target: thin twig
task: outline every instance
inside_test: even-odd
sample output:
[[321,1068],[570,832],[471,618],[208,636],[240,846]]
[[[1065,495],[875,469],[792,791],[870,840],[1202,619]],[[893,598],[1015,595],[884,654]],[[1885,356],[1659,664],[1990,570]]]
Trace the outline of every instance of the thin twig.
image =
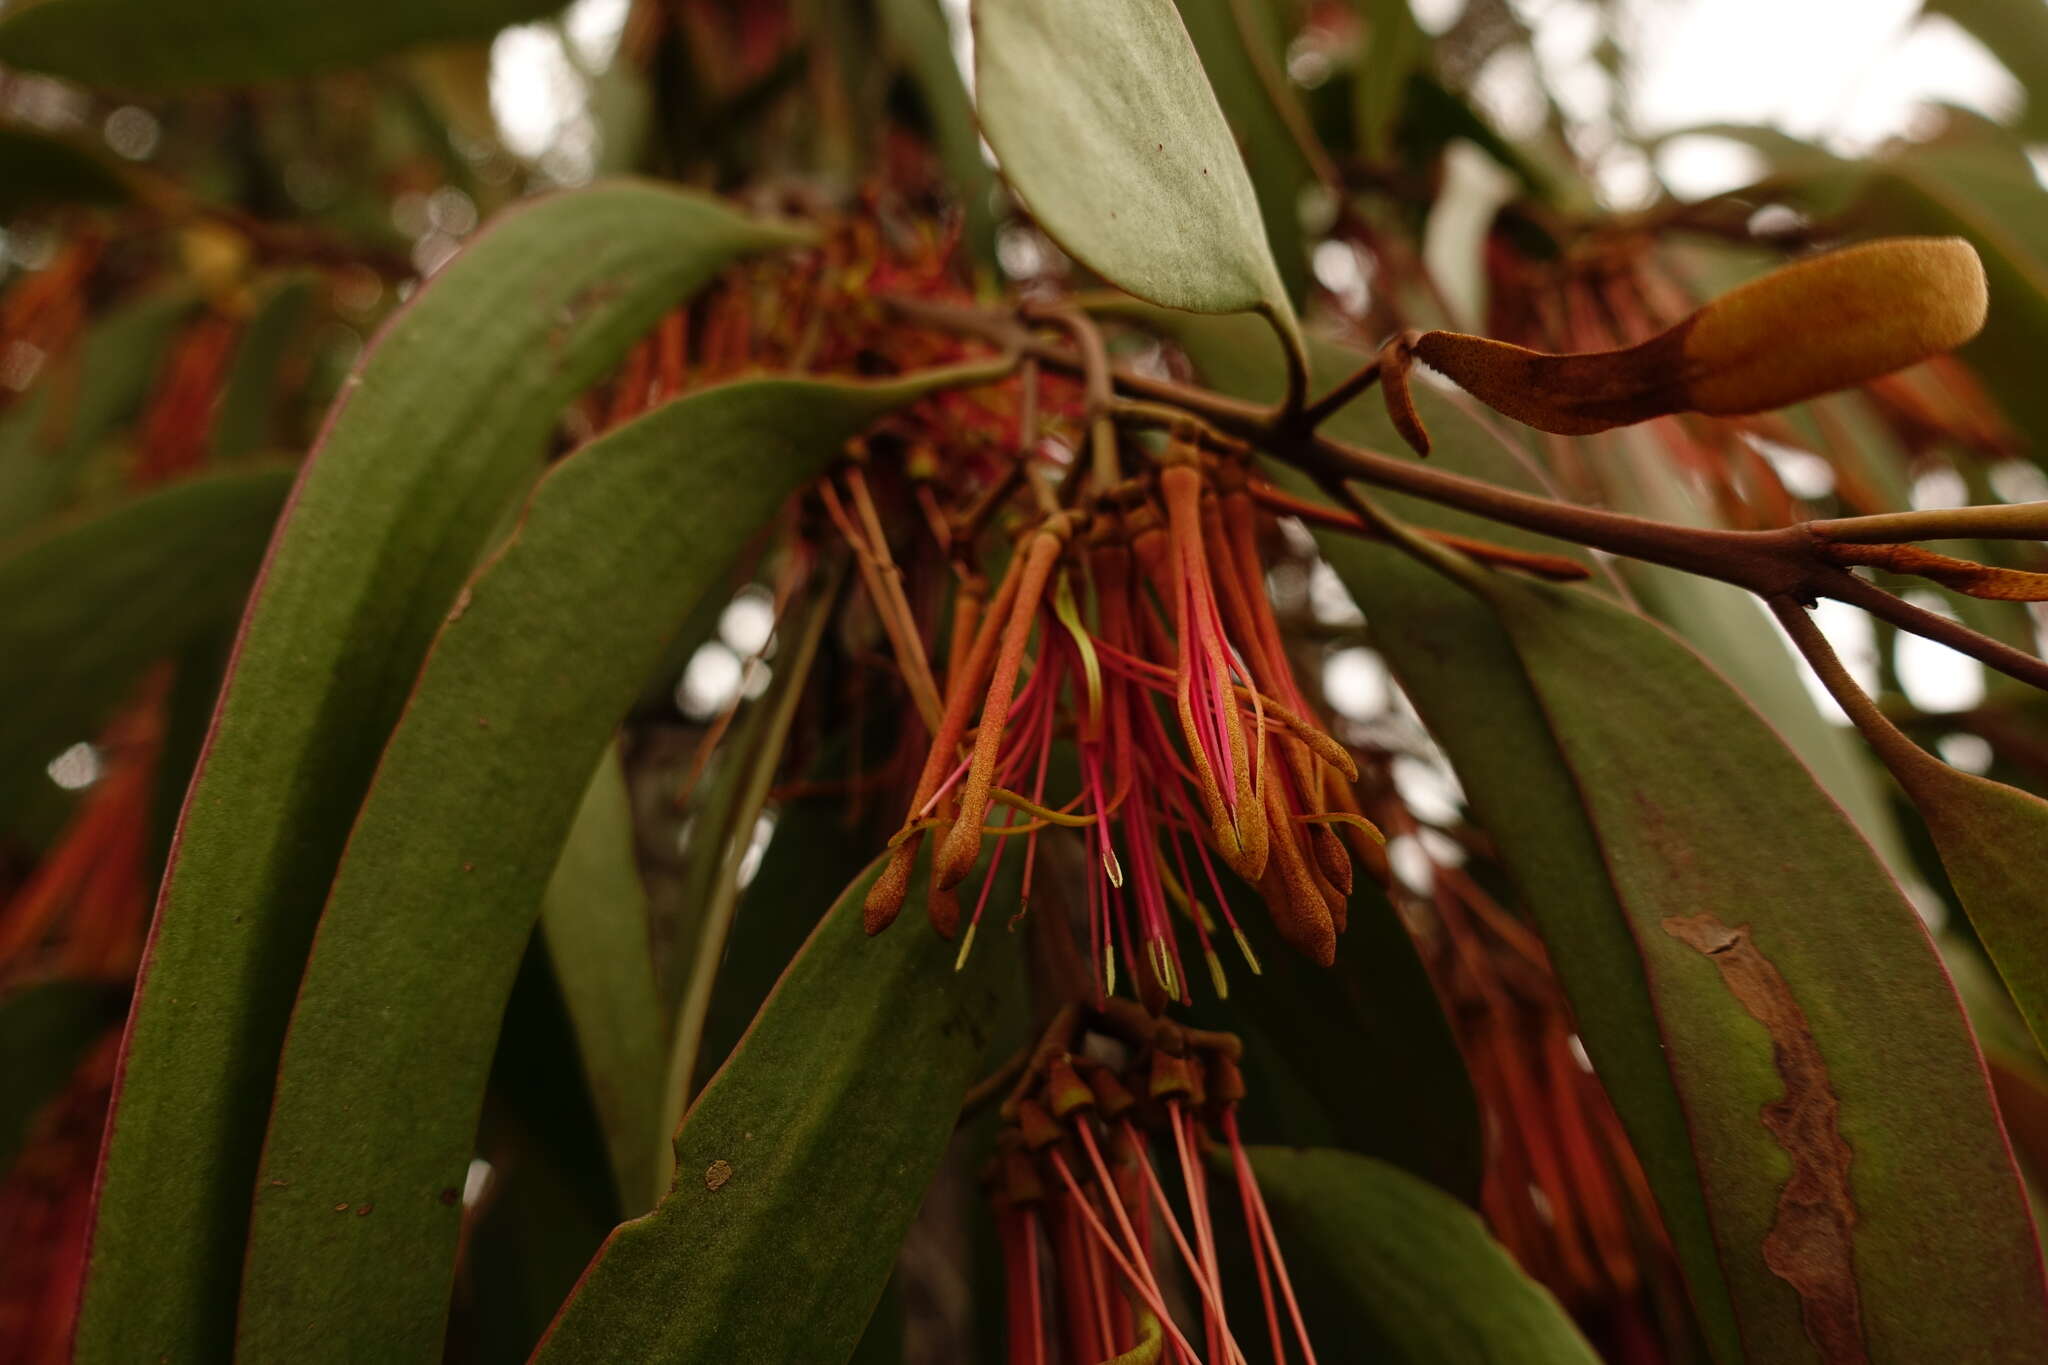
[[[1948,645],[2029,684],[2048,690],[2048,663],[1890,595],[1821,557],[1814,529],[1804,524],[1759,531],[1738,531],[1677,525],[1521,493],[1457,474],[1316,436],[1298,437],[1284,410],[1236,400],[1194,387],[1113,370],[1112,383],[1135,397],[1188,409],[1222,431],[1252,443],[1330,487],[1353,480],[1428,500],[1544,535],[1730,583],[1764,597],[1809,601],[1823,596],[1849,602],[1904,629]],[[1032,336],[1010,319],[976,310],[912,300],[891,300],[904,316],[1022,350],[1045,364],[1074,373],[1083,369],[1078,358]],[[1908,528],[1920,536],[1932,522],[1912,522]]]

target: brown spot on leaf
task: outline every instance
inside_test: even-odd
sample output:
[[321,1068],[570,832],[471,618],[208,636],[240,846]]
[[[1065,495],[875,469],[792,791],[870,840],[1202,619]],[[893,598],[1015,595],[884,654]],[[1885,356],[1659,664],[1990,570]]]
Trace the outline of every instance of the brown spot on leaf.
[[1765,1265],[1799,1294],[1806,1334],[1827,1365],[1867,1365],[1869,1357],[1860,1318],[1860,1296],[1853,1263],[1853,1227],[1857,1218],[1848,1176],[1853,1152],[1838,1132],[1839,1101],[1832,1091],[1826,1063],[1800,1005],[1777,967],[1755,946],[1747,924],[1731,928],[1708,913],[1663,919],[1664,932],[1711,959],[1730,993],[1771,1036],[1774,1062],[1786,1088],[1782,1097],[1762,1107],[1761,1122],[1791,1161],[1792,1171],[1779,1193],[1775,1216],[1761,1246]]
[[734,1173],[734,1169],[729,1162],[719,1159],[712,1162],[707,1168],[704,1175],[704,1182],[707,1190],[716,1191],[729,1181]]
[[356,1207],[355,1214],[360,1217],[369,1214],[373,1209],[374,1205],[368,1201]]
[[446,1187],[440,1192],[439,1201],[442,1205],[452,1207],[457,1203],[460,1197],[459,1191],[454,1187]]

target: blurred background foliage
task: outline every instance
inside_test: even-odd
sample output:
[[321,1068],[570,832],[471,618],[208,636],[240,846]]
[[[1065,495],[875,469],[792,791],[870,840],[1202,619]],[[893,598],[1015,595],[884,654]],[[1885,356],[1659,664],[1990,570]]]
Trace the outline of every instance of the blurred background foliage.
[[[166,849],[240,611],[296,460],[379,323],[499,211],[528,196],[614,174],[653,175],[767,204],[870,211],[885,234],[926,215],[952,225],[985,290],[1050,291],[1089,284],[999,189],[971,119],[964,6],[932,0],[582,0],[557,14],[548,0],[17,0],[0,7],[0,1060],[0,1361],[59,1359],[116,1036]],[[2048,498],[2048,9],[2036,0],[1810,5],[1594,0],[1185,0],[1179,6],[1246,157],[1282,276],[1317,333],[1367,346],[1399,327],[1455,326],[1559,351],[1633,342],[1793,252],[1893,233],[1962,234],[1979,249],[1993,286],[1990,324],[1960,355],[1788,411],[1728,424],[1659,424],[1588,441],[1517,440],[1564,496],[1676,520],[1759,528],[1810,517]],[[1486,1119],[1483,1152],[1379,1109],[1431,1082],[1399,1044],[1364,1062],[1316,1047],[1334,1017],[1377,1039],[1398,1026],[1400,981],[1296,982],[1228,1017],[1268,1059],[1264,1138],[1351,1146],[1397,1160],[1477,1204],[1497,1235],[1615,1359],[1693,1359],[1683,1303],[1627,1148],[1583,1062],[1565,1005],[1451,770],[1384,666],[1371,626],[1303,534],[1270,576],[1296,655],[1392,816],[1393,897],[1449,1010]],[[743,565],[726,594],[685,624],[622,735],[622,809],[665,1002],[692,981],[701,912],[725,879],[744,903],[707,1008],[697,1083],[722,1059],[809,922],[744,911],[747,902],[824,904],[876,845],[801,781],[831,746],[865,742],[808,708],[776,728],[775,584]],[[640,1211],[611,1186],[563,999],[565,960],[536,948],[519,980],[479,1141],[451,1360],[520,1358],[619,1213]],[[1755,603],[1724,586],[1632,564],[1627,586],[1754,701],[1849,810],[1934,927],[1977,1022],[2023,1166],[2048,1179],[2048,1070],[1976,950],[1923,831]],[[1856,612],[1824,606],[1819,620],[1888,714],[1957,767],[2048,791],[2048,698]],[[991,1358],[966,1217],[972,1174],[956,1155],[908,1241],[861,1360]],[[1918,588],[1908,597],[2037,652],[2048,630],[2039,607],[1950,598]],[[1569,1123],[1598,1130],[1607,1182],[1594,1194],[1529,1132]],[[830,678],[875,645],[864,618],[834,628],[814,669]],[[1941,547],[1983,561],[2041,568],[2035,544]],[[602,424],[592,401],[566,412],[554,442],[564,451]],[[1486,966],[1470,976],[1444,944],[1478,942]],[[1153,346],[1130,364],[1180,366]],[[803,859],[763,859],[785,839]]]

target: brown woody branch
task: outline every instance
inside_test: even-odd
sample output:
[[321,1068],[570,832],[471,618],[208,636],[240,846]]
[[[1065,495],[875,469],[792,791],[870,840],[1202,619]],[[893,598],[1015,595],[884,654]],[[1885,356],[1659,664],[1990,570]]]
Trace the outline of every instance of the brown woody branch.
[[[1296,412],[1230,398],[1201,388],[1111,369],[1110,378],[1120,393],[1190,413],[1220,431],[1249,443],[1331,487],[1354,481],[1419,498],[1565,541],[1731,583],[1770,601],[1785,599],[1807,605],[1824,597],[1851,603],[1912,633],[1943,643],[2015,678],[2048,691],[2048,662],[1897,598],[1833,562],[1823,550],[1828,543],[1944,538],[1958,535],[2023,536],[2048,530],[2048,509],[2039,504],[1901,513],[1806,523],[1758,532],[1682,526],[1514,491],[1442,469],[1335,441],[1303,426]],[[909,320],[1017,350],[1063,372],[1085,374],[1090,368],[1079,355],[1040,337],[1008,314],[914,299],[886,300]]]

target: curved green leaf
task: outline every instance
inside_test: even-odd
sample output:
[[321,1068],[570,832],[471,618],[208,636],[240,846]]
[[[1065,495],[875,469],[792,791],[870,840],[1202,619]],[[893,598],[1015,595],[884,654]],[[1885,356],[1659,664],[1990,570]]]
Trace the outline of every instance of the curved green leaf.
[[44,765],[70,743],[91,738],[151,662],[177,653],[192,638],[232,622],[247,593],[292,477],[285,468],[192,478],[131,499],[101,514],[17,544],[0,567],[0,721],[0,802],[34,784],[45,783]]
[[460,1221],[459,1192],[504,1001],[580,793],[605,744],[680,619],[778,506],[877,417],[932,390],[995,372],[981,365],[872,384],[772,379],[728,384],[676,400],[593,442],[541,480],[514,535],[472,579],[448,615],[349,837],[290,1022],[251,1220],[237,1345],[247,1360],[437,1360]]
[[1014,962],[993,943],[953,971],[954,946],[911,921],[871,939],[861,929],[860,901],[881,866],[877,861],[835,903],[675,1135],[678,1179],[655,1213],[617,1228],[535,1353],[535,1365],[578,1365],[582,1362],[838,1361],[853,1351],[894,1263],[898,1246],[948,1142],[964,1092],[975,1079],[1015,975]]
[[45,132],[16,126],[0,126],[0,217],[8,217],[27,209],[56,204],[109,204],[126,202],[131,192],[117,168],[101,154]]
[[79,1361],[214,1360],[226,1355],[257,1150],[292,992],[347,829],[427,645],[478,551],[533,470],[555,415],[672,305],[736,255],[801,240],[793,229],[747,220],[706,197],[620,182],[539,201],[503,218],[440,272],[387,325],[351,377],[291,498],[248,612],[158,906],[109,1127],[78,1335]]
[[1864,841],[1767,725],[1691,653],[1656,626],[1588,595],[1493,577],[1482,586],[1514,642],[1591,822],[1643,965],[1747,1350],[1757,1359],[1939,1358],[2024,1359],[2048,1342],[2048,1295],[2031,1220],[1972,1034],[1922,923]]
[[782,806],[756,874],[743,893],[703,1023],[691,1093],[693,1099],[729,1056],[811,927],[787,912],[790,905],[815,904],[828,898],[860,871],[873,852],[873,843],[849,822],[847,809],[835,798],[810,797]]
[[[1621,561],[1619,571],[1646,611],[1668,626],[1710,662],[1765,717],[1846,811],[1896,875],[1908,874],[1912,865],[1899,837],[1892,806],[1878,774],[1853,733],[1824,717],[1800,678],[1798,662],[1780,633],[1768,625],[1768,612],[1754,596],[1731,585],[1639,561]],[[1640,435],[1642,428],[1627,428],[1587,441],[1588,453],[1602,460],[1603,480],[1619,510],[1679,524],[1709,524],[1701,508],[1657,445]]]
[[1196,312],[1264,311],[1292,335],[1293,311],[1266,240],[1258,206],[1242,158],[1172,0],[1092,0],[1087,5],[1045,0],[975,0],[974,13],[978,113],[1003,174],[1039,223],[1069,254],[1116,285],[1153,303]]
[[1956,769],[1895,733],[1879,750],[1923,817],[1954,891],[2038,1045],[2048,1048],[2048,919],[2044,919],[2043,875],[2048,873],[2048,802],[2033,794]]
[[532,20],[560,8],[563,0],[376,0],[369,4],[336,5],[309,0],[29,0],[10,5],[0,17],[0,60],[17,68],[67,77],[87,84],[160,90],[269,80],[365,63],[414,45],[490,35],[506,25]]
[[1589,1365],[1598,1359],[1555,1298],[1522,1272],[1469,1208],[1398,1168],[1350,1152],[1253,1146],[1248,1152],[1291,1272],[1310,1302],[1309,1331],[1328,1350],[1345,1342],[1349,1360],[1367,1358],[1393,1365]]
[[[742,889],[741,869],[767,805],[775,774],[780,770],[792,727],[823,639],[834,618],[845,569],[842,561],[821,574],[798,611],[786,613],[785,648],[778,650],[769,687],[745,722],[742,733],[728,738],[723,772],[707,796],[716,806],[700,805],[695,815],[700,843],[690,868],[690,888],[676,930],[686,949],[683,992],[673,1018],[659,1110],[661,1132],[674,1132],[694,1095],[706,1020],[724,964]],[[657,1199],[671,1185],[674,1171],[668,1153],[663,1153],[648,1197]]]
[[643,1209],[655,1170],[664,1030],[653,965],[647,896],[638,871],[631,802],[617,748],[609,747],[588,785],[542,898],[540,925],[608,1151],[620,1208],[632,1213]]

